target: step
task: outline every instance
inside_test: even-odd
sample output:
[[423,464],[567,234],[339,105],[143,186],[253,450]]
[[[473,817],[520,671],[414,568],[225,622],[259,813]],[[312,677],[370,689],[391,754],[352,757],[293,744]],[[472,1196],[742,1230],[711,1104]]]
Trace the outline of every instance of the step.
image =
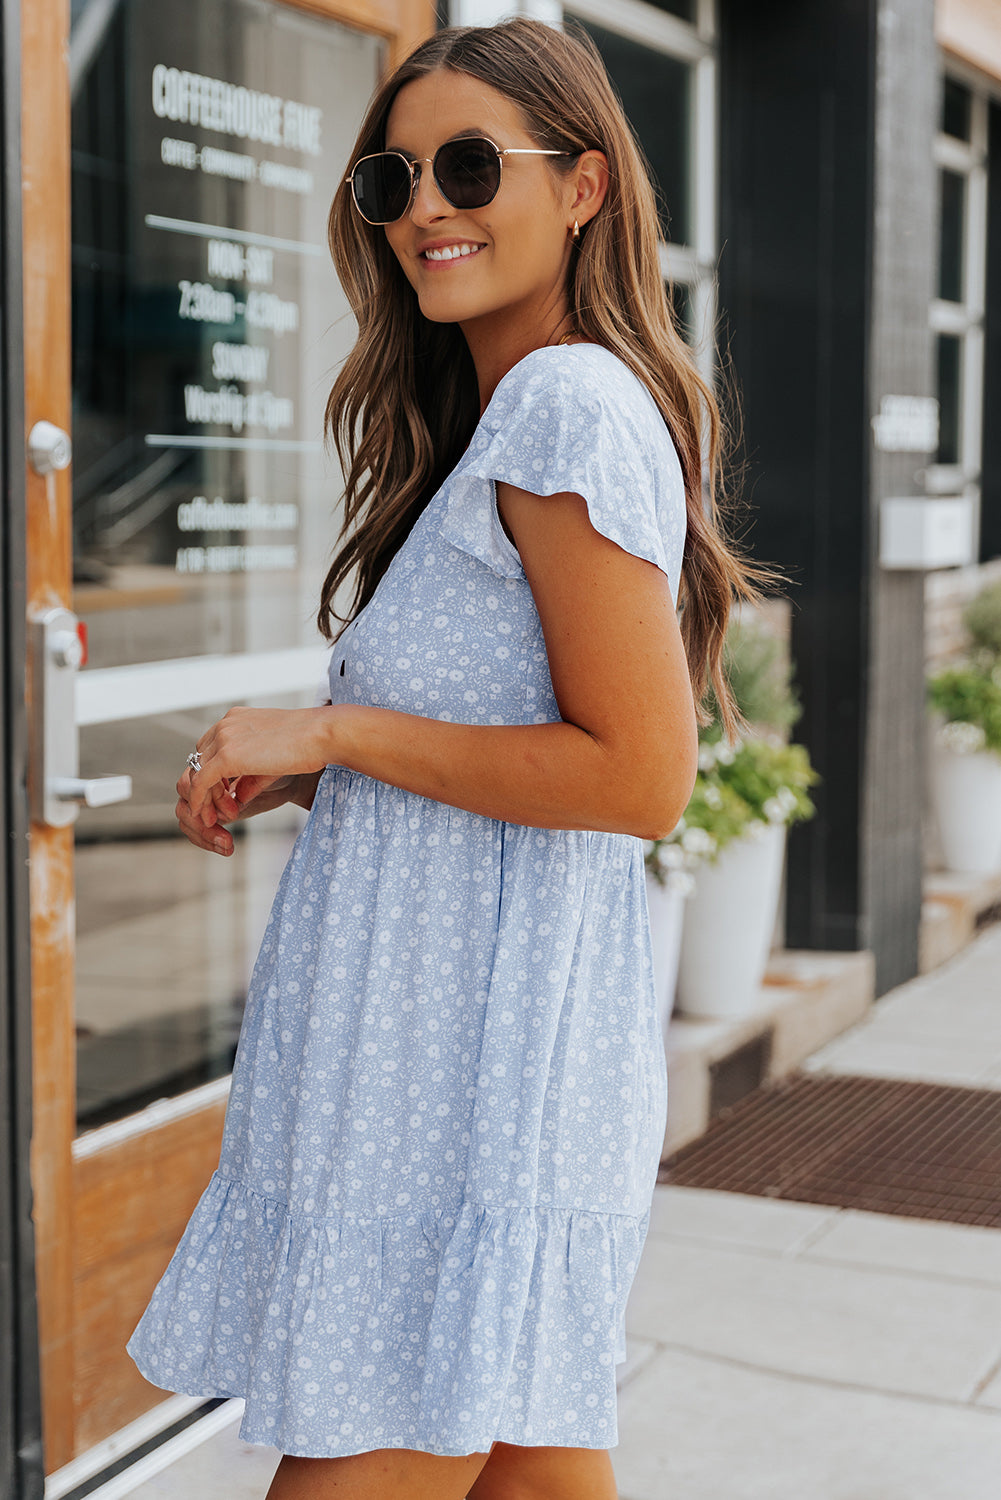
[[874,957],[868,952],[845,953],[781,950],[771,956],[764,980],[752,1009],[744,1016],[713,1019],[694,1018],[675,1013],[670,1020],[666,1040],[669,1102],[664,1157],[703,1134],[714,1117],[763,1082],[788,1074],[814,1051],[864,1018],[875,999]]
[[986,875],[936,871],[925,874],[919,941],[919,972],[925,973],[942,965],[963,949],[981,928],[1001,918],[1001,870]]

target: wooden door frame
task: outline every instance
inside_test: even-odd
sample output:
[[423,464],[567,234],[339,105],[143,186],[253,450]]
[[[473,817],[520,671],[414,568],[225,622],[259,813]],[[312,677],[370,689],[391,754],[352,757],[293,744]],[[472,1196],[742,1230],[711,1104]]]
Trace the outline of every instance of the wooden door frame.
[[[78,1455],[74,1403],[74,1239],[76,1212],[86,1212],[87,1194],[101,1189],[103,1162],[93,1153],[74,1161],[75,1105],[73,829],[31,825],[28,887],[31,923],[31,980],[33,1128],[31,1151],[45,1466],[50,1473]],[[70,270],[70,91],[68,71],[69,0],[21,0],[20,75],[31,83],[21,95],[21,208],[24,255],[23,330],[24,405],[20,428],[24,439],[36,421],[45,420],[71,431]],[[23,484],[27,565],[24,603],[28,617],[56,605],[71,608],[72,580],[71,481],[69,469],[43,479],[28,470]],[[390,68],[435,27],[434,0],[276,0],[280,3],[384,37]],[[219,1129],[222,1109],[215,1104],[193,1120],[210,1131]],[[18,0],[0,0],[6,13]]]
[[[33,1121],[31,1172],[33,1187],[44,1437],[49,1467],[58,1467],[72,1455],[72,1143],[75,1126],[75,1066],[73,968],[73,830],[31,824],[29,884],[32,953]],[[21,7],[22,79],[32,83],[22,91],[22,167],[24,442],[35,421],[48,420],[70,431],[70,206],[69,80],[67,70],[52,63],[66,56],[69,30],[69,0],[30,0]],[[69,608],[71,585],[71,487],[69,470],[42,478],[28,468],[25,479],[28,617],[56,604]],[[70,1378],[56,1379],[56,1371],[68,1372]]]
[[25,518],[22,503],[25,475],[23,391],[20,374],[23,364],[21,308],[20,30],[17,0],[0,0],[0,303],[4,314],[0,331],[0,555],[0,777],[0,1029],[0,1248],[0,1492],[28,1500],[41,1500],[44,1488],[41,1436],[41,1405],[29,1151],[31,1136],[31,1011],[28,872],[27,713],[21,686],[26,648]]

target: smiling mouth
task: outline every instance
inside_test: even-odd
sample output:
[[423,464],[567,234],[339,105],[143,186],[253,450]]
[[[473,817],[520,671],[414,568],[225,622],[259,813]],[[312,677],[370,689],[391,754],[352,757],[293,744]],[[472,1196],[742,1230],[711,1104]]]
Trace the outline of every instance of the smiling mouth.
[[429,249],[421,252],[420,258],[433,263],[442,263],[467,258],[478,253],[484,246],[467,242],[462,242],[449,246]]

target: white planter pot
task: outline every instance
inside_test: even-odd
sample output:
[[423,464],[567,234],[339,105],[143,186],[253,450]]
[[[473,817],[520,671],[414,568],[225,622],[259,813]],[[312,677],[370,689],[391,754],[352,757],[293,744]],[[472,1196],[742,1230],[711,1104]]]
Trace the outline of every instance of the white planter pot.
[[754,1005],[764,973],[776,921],[786,838],[785,825],[771,825],[759,839],[743,838],[724,848],[715,864],[702,865],[697,874],[695,892],[688,899],[681,946],[677,995],[678,1008],[689,1016],[721,1017],[745,1014]]
[[662,885],[647,873],[646,881],[655,989],[662,1030],[665,1032],[674,1007],[686,896],[677,884]]
[[993,873],[1001,869],[1001,757],[986,751],[963,754],[936,743],[932,754],[932,793],[946,867],[956,872]]

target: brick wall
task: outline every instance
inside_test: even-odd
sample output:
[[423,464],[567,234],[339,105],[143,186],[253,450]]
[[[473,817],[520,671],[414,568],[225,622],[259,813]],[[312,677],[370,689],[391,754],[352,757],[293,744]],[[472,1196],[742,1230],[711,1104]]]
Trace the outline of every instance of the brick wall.
[[937,670],[965,651],[966,639],[962,624],[962,612],[967,602],[985,585],[1001,581],[1001,557],[987,563],[966,568],[935,571],[927,574],[925,581],[925,654],[929,674]]

